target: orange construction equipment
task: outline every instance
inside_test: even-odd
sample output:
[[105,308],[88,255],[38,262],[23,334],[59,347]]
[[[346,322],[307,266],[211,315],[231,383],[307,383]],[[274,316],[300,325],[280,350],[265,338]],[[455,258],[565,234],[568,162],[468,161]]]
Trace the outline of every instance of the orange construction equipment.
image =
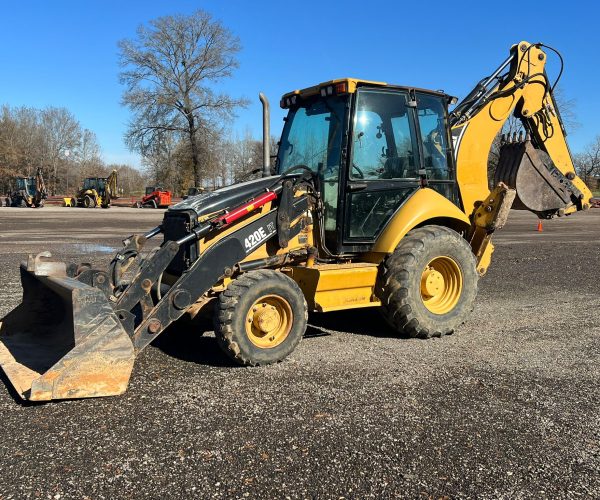
[[144,195],[141,200],[134,203],[132,208],[165,208],[171,205],[172,201],[172,191],[164,190],[160,187],[148,186]]

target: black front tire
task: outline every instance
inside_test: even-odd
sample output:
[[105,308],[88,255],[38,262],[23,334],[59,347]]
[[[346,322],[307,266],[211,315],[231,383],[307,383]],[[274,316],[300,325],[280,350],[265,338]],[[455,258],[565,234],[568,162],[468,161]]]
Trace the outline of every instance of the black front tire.
[[[302,291],[294,281],[283,273],[272,270],[258,270],[244,274],[231,283],[225,291],[220,294],[215,310],[215,334],[220,346],[227,355],[240,365],[249,366],[264,365],[279,362],[288,356],[296,347],[305,333],[308,318],[307,305]],[[252,328],[246,323],[254,324],[250,317],[254,315],[253,310],[272,306],[274,300],[280,300],[283,306],[276,316],[283,318],[287,311],[289,327],[284,329],[287,333],[280,335],[278,343],[269,347],[267,337],[272,334],[265,334],[265,341],[247,331]]]
[[[430,225],[410,231],[401,241],[394,252],[382,263],[377,284],[377,294],[382,303],[381,311],[384,317],[396,332],[412,337],[427,338],[450,334],[465,321],[473,309],[477,293],[478,277],[475,258],[466,240],[453,230],[442,226]],[[427,307],[424,297],[423,286],[424,273],[436,259],[450,259],[455,264],[462,286],[454,306],[450,308],[439,307],[437,312],[432,312],[432,306]]]

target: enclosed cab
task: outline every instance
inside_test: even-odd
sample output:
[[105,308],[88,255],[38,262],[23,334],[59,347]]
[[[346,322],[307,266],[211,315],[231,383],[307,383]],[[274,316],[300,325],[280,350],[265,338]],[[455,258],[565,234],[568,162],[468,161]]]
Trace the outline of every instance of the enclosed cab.
[[[447,209],[455,214],[460,206],[456,184],[454,163],[449,132],[447,107],[451,97],[443,93],[351,79],[328,81],[315,87],[286,94],[281,101],[282,106],[289,109],[282,135],[277,160],[277,170],[280,174],[297,165],[305,165],[320,178],[324,209],[324,251],[336,255],[371,252],[375,243],[394,225],[393,216],[404,202],[425,184],[455,207]],[[457,220],[464,221],[462,213]]]

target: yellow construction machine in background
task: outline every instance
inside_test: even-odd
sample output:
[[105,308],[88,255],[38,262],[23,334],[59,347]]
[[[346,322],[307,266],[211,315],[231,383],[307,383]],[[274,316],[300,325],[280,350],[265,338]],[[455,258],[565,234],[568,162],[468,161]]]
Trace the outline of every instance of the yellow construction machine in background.
[[71,207],[77,207],[94,208],[98,206],[109,209],[112,198],[118,198],[117,183],[117,171],[114,169],[108,177],[89,177],[84,180],[83,185],[75,197],[64,197],[64,206]]
[[48,192],[45,186],[42,169],[43,168],[37,167],[35,176],[23,177],[25,176],[16,176],[14,183],[14,189],[7,194],[5,201],[5,206],[18,207],[40,208],[44,206],[44,202],[48,196]]

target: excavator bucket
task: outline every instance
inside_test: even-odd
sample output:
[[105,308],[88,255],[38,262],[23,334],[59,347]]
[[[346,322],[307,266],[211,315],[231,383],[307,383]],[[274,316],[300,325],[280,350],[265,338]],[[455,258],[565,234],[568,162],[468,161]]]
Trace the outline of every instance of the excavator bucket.
[[494,182],[496,186],[501,181],[510,188],[515,189],[517,194],[512,209],[529,210],[543,217],[557,212],[572,203],[572,196],[578,197],[580,193],[567,177],[555,166],[548,154],[541,150],[534,148],[530,140],[510,142],[501,145],[499,162],[495,173]]
[[66,264],[57,262],[42,262],[39,255],[20,265],[21,278],[23,289],[23,299],[21,304],[0,321],[0,365],[19,395],[25,400],[38,401],[118,395],[126,390],[134,362],[134,349],[131,341],[103,292],[66,275]]

